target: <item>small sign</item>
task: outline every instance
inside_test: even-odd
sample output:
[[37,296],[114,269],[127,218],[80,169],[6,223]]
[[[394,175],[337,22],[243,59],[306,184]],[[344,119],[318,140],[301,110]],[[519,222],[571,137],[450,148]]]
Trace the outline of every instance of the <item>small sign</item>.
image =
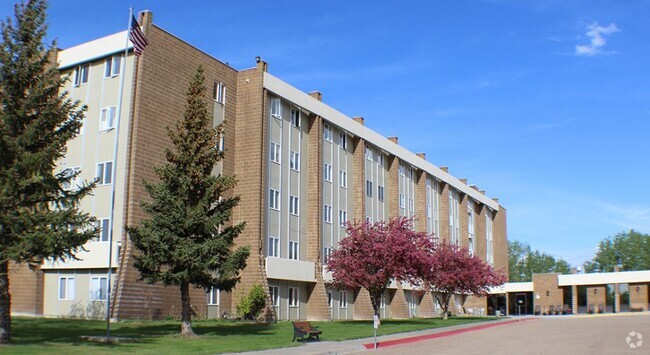
[[374,322],[374,329],[378,329],[378,328],[380,324],[380,320],[378,315],[374,315],[374,320],[373,318]]

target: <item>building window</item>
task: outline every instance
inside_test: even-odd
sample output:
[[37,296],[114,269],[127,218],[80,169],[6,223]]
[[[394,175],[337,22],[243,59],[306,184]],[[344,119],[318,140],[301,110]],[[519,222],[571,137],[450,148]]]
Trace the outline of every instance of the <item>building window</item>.
[[332,207],[329,205],[325,204],[324,207],[324,222],[329,223],[333,222],[332,221]]
[[105,64],[105,69],[104,78],[114,77],[115,76],[119,75],[121,70],[122,56],[117,55],[119,56],[113,56],[109,58],[106,59]]
[[279,238],[278,238],[271,236],[268,239],[268,256],[271,257],[278,257],[280,256],[279,251]]
[[224,105],[226,101],[226,86],[221,82],[214,82],[213,89],[213,100],[218,103]]
[[378,200],[381,202],[385,201],[384,200],[384,187],[382,186],[378,186]]
[[323,264],[327,264],[329,261],[333,248],[331,247],[324,247],[323,250]]
[[410,212],[414,212],[414,200],[413,198],[409,198],[409,210]]
[[413,181],[414,171],[412,167],[409,167],[407,170],[407,178],[412,181]]
[[369,161],[373,161],[373,153],[371,148],[370,147],[366,147],[365,152],[366,159]]
[[404,176],[405,174],[404,170],[404,166],[400,163],[398,167],[398,172],[400,176]]
[[270,208],[275,210],[279,210],[280,208],[280,195],[279,191],[272,189],[270,189],[270,194],[269,198],[270,204]]
[[107,300],[108,286],[107,277],[92,277],[90,285],[90,300],[100,300],[104,301]]
[[75,300],[75,278],[69,276],[65,277],[59,277],[59,285],[58,300]]
[[404,194],[401,194],[400,192],[399,197],[399,207],[403,209],[404,207],[405,209],[405,198]]
[[97,184],[100,185],[108,185],[112,183],[112,176],[113,162],[103,162],[97,164],[96,178],[98,179]]
[[325,163],[324,166],[324,173],[323,171],[324,176],[324,180],[328,182],[332,182],[332,166],[329,164]]
[[339,210],[339,225],[345,227],[345,225],[347,221],[347,211],[345,210]]
[[279,304],[280,296],[279,291],[279,287],[277,286],[270,286],[269,289],[270,296],[272,301],[272,305],[274,306],[278,306]]
[[288,298],[289,307],[298,307],[299,303],[299,289],[295,287],[289,287],[289,300]]
[[332,140],[332,130],[330,126],[326,124],[324,126],[324,131],[323,136],[325,141],[331,142]]
[[291,109],[291,122],[292,126],[300,128],[300,111],[296,109]]
[[342,170],[340,170],[339,175],[339,182],[341,187],[346,188],[347,188],[347,172]]
[[99,228],[99,234],[95,239],[94,237],[93,241],[97,241],[106,242],[109,240],[110,228],[110,219],[100,219],[95,222],[95,226]]
[[110,106],[102,109],[100,114],[99,131],[106,130],[115,128],[116,115],[117,111],[117,106]]
[[290,153],[290,168],[296,171],[300,171],[300,154],[296,152],[292,151]]
[[381,152],[379,152],[378,155],[378,165],[382,167],[384,167],[384,154]]
[[450,243],[458,245],[459,243],[459,201],[458,193],[453,190],[449,190],[449,223]]
[[342,149],[347,149],[347,134],[344,132],[340,132],[339,135],[339,147]]
[[368,180],[366,180],[366,193],[368,197],[372,197],[372,192],[373,188],[372,186],[372,182]]
[[382,293],[380,297],[380,304],[379,308],[381,309],[385,309],[386,307],[386,300],[385,293]]
[[282,117],[281,108],[281,100],[278,98],[272,98],[271,101],[271,115],[276,118],[280,118]]
[[69,180],[62,183],[62,188],[65,190],[73,190],[78,188],[81,184],[79,175],[80,171],[80,167],[71,167],[69,168],[65,168],[61,173],[65,178],[69,178]]
[[289,205],[289,210],[290,214],[297,215],[299,215],[299,198],[296,196],[292,195],[290,196]]
[[339,308],[340,308],[344,309],[348,307],[347,296],[347,291],[340,291],[339,294]]
[[327,300],[328,308],[332,309],[332,292],[328,290],[327,293]]
[[213,287],[212,286],[207,294],[207,304],[210,305],[214,305],[218,306],[219,305],[220,295],[220,290],[217,288]]
[[299,258],[299,242],[297,241],[291,241],[290,239],[289,244],[289,259],[296,260],[300,259]]
[[79,86],[88,82],[89,68],[89,64],[84,64],[76,67],[75,71],[74,82],[74,86]]
[[374,223],[373,222],[373,217],[371,216],[367,216],[366,218],[366,222],[370,224]]
[[486,239],[487,253],[486,257],[488,263],[492,265],[494,260],[493,255],[493,237],[492,232],[493,227],[492,214],[491,210],[487,210],[486,217]]
[[270,153],[270,159],[272,162],[280,164],[281,160],[281,149],[280,145],[274,142],[271,142]]
[[468,203],[468,250],[470,255],[474,255],[474,220],[473,203],[471,200]]

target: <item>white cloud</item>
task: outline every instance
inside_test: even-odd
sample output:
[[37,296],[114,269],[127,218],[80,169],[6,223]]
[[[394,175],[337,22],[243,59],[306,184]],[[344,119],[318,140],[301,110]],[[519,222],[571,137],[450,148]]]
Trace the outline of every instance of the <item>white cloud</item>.
[[606,43],[605,35],[608,35],[619,31],[618,27],[613,23],[605,27],[602,26],[597,23],[593,23],[589,25],[588,24],[587,29],[586,36],[590,38],[590,44],[584,45],[575,45],[575,54],[585,56],[592,56],[603,53],[602,48]]

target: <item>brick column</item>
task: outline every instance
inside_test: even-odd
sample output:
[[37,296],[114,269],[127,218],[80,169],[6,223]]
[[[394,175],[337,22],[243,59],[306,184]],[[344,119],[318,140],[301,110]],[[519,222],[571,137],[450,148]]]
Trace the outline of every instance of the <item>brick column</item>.
[[388,218],[400,216],[399,215],[399,158],[392,156],[388,156],[387,159],[388,165],[388,169],[386,181],[386,195],[384,200],[388,205]]
[[396,290],[390,305],[391,313],[391,318],[398,319],[407,319],[409,314],[408,310],[408,306],[404,292],[403,288],[399,282],[397,284],[397,290]]
[[426,192],[426,187],[427,173],[423,171],[418,169],[416,174],[415,191],[416,196],[415,199],[416,207],[415,212],[417,221],[415,231],[426,232],[427,230],[426,200],[427,199]]
[[365,288],[360,288],[357,292],[354,302],[354,306],[353,317],[354,320],[369,320],[373,319],[374,313],[369,293]]
[[440,231],[439,242],[450,242],[449,219],[449,184],[442,182],[439,185],[440,192],[440,196],[439,200],[440,204],[439,208],[440,218]]
[[365,195],[365,143],[363,139],[356,137],[352,139],[353,157],[353,171],[348,173],[348,189],[353,189],[353,205],[354,207],[352,216],[353,220],[351,221],[365,221],[366,216]]

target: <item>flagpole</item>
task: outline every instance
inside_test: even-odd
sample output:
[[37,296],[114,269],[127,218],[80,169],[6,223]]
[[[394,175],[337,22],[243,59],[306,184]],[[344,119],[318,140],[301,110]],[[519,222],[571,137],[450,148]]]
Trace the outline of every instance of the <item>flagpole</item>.
[[117,171],[119,132],[120,124],[122,116],[122,105],[126,72],[128,60],[128,55],[129,33],[131,22],[133,15],[133,7],[129,7],[129,19],[128,17],[123,63],[121,70],[118,98],[114,140],[113,165],[111,191],[111,210],[110,223],[111,227],[109,235],[108,261],[107,294],[106,321],[106,337],[110,337],[110,311],[111,307],[112,263],[113,239],[115,228],[115,222],[114,218],[115,212],[115,202]]

